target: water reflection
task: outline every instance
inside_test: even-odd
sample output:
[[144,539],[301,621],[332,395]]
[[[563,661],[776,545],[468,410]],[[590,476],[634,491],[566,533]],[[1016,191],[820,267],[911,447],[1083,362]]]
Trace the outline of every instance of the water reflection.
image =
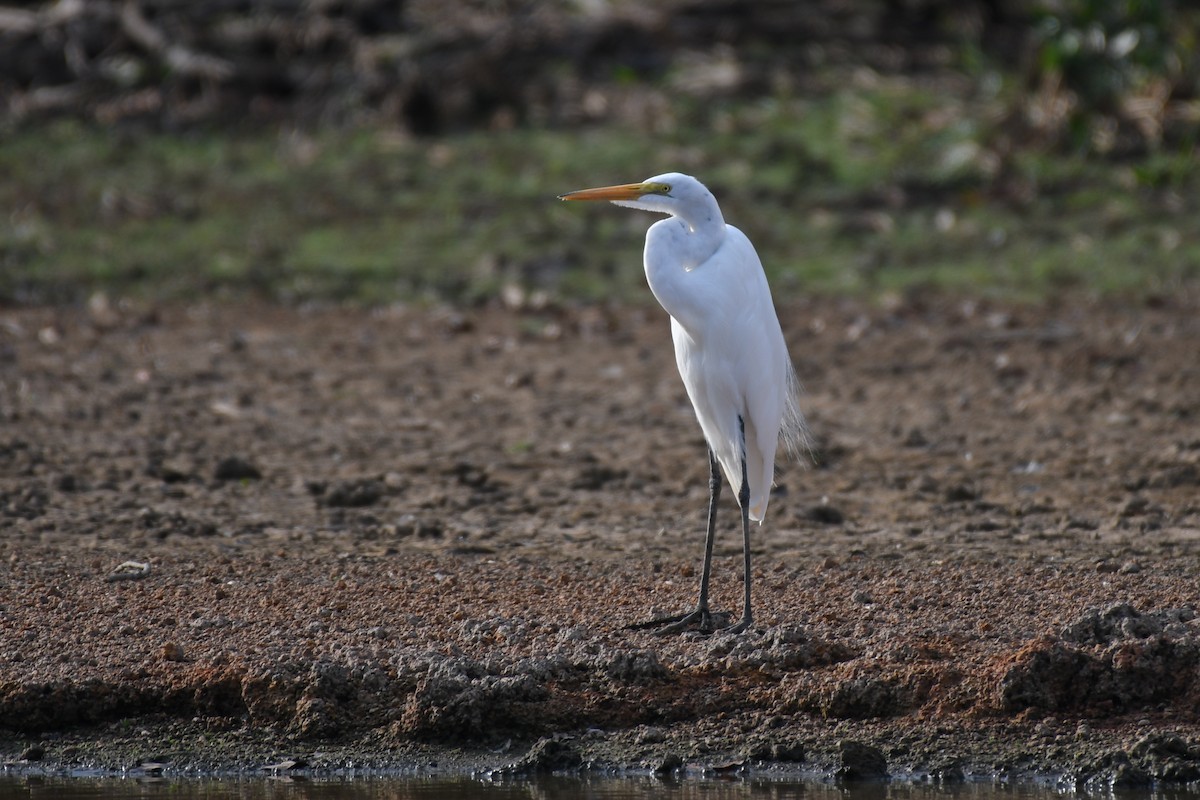
[[966,784],[947,786],[905,783],[833,784],[814,782],[802,783],[760,779],[663,781],[649,778],[568,778],[550,777],[527,781],[484,781],[461,777],[321,779],[135,779],[26,776],[0,779],[0,800],[35,798],[114,800],[118,798],[171,798],[175,800],[253,800],[283,798],[323,800],[553,800],[732,800],[739,798],[826,800],[1056,800],[1065,794],[1120,800],[1200,800],[1200,793],[1178,790],[1105,792],[1100,795],[1061,791],[1030,785]]

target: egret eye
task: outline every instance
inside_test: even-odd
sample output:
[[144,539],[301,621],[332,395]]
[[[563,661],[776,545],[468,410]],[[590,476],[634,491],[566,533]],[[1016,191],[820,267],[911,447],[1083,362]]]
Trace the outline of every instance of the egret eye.
[[664,195],[669,195],[671,190],[671,186],[667,184],[660,184],[659,194],[660,193]]

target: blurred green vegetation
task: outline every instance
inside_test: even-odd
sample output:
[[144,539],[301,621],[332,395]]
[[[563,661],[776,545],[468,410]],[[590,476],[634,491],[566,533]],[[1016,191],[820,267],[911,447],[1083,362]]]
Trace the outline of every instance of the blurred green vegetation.
[[422,138],[379,122],[354,127],[223,129],[205,126],[170,134],[135,125],[102,126],[61,119],[12,129],[0,150],[0,303],[76,302],[97,291],[171,300],[252,293],[280,301],[479,303],[501,296],[581,301],[646,299],[639,260],[643,233],[654,217],[624,209],[568,206],[554,200],[560,192],[677,170],[695,174],[712,188],[728,218],[754,240],[778,294],[910,292],[931,289],[1036,298],[1064,290],[1143,295],[1168,293],[1200,281],[1200,174],[1196,158],[1199,13],[1153,0],[1030,0],[1020,6],[1035,26],[1033,58],[1002,66],[977,45],[964,44],[956,65],[930,74],[889,75],[874,69],[845,70],[813,92],[782,82],[755,95],[688,90],[687,61],[651,77],[619,69],[607,88],[641,94],[645,117],[615,114],[584,126],[511,124]]
[[815,100],[769,100],[707,109],[703,126],[688,122],[656,136],[604,126],[583,131],[515,130],[419,140],[386,129],[252,134],[130,134],[65,122],[15,136],[0,151],[0,208],[0,297],[9,302],[76,301],[97,290],[171,299],[250,292],[278,300],[480,302],[509,287],[566,300],[644,298],[640,265],[642,234],[654,216],[624,209],[560,205],[556,194],[585,186],[638,180],[671,168],[698,174],[716,192],[727,217],[754,240],[778,293],[907,291],[927,287],[1034,297],[1069,287],[1100,292],[1164,293],[1200,277],[1197,163],[1190,153],[1158,152],[1122,164],[1054,152],[1022,151],[1000,164],[983,143],[986,132],[962,106],[927,92],[884,86]]
[[1037,85],[1044,101],[1052,101],[1058,108],[1042,115],[1054,135],[1076,148],[1100,153],[1154,149],[1164,144],[1194,148],[1200,122],[1200,6],[1168,0],[1031,0],[1029,9],[1037,58],[1030,67],[1030,82]]

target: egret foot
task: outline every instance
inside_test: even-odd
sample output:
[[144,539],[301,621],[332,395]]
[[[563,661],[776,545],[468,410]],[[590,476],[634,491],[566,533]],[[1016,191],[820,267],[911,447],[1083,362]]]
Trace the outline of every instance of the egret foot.
[[752,626],[753,620],[749,617],[743,617],[742,620],[735,624],[718,630],[717,633],[730,634],[738,634],[747,630]]
[[658,629],[655,633],[664,634],[671,634],[682,633],[689,630],[695,630],[702,634],[708,635],[717,630],[716,623],[726,621],[729,616],[723,613],[713,614],[706,608],[698,608],[693,611],[671,616],[659,617],[643,622],[627,626],[626,630],[641,630]]
[[706,607],[684,614],[663,619],[664,624],[657,632],[661,635],[668,635],[682,633],[694,627],[700,633],[706,635],[711,634],[714,629],[712,615]]

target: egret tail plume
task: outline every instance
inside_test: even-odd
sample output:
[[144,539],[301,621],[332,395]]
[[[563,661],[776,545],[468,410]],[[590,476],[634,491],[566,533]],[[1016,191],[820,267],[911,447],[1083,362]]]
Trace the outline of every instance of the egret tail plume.
[[801,462],[806,454],[809,459],[815,460],[810,432],[805,418],[799,406],[799,397],[803,388],[789,358],[786,369],[786,398],[780,432],[780,441],[788,458]]

